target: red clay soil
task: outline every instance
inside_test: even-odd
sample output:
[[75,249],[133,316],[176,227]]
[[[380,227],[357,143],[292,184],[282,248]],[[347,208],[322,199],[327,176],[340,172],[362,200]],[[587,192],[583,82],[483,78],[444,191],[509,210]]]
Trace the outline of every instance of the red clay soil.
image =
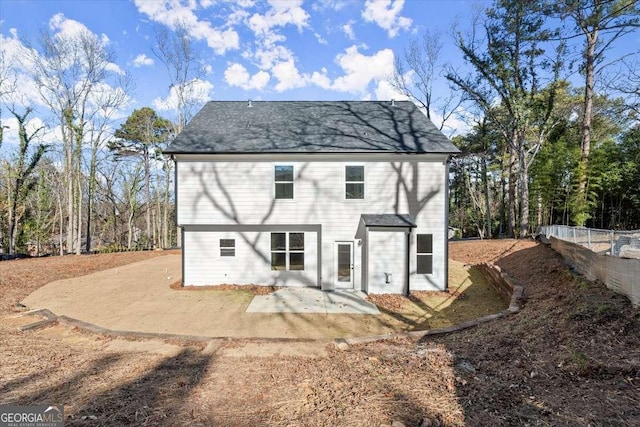
[[[526,299],[519,313],[471,329],[418,342],[407,340],[384,341],[352,346],[342,351],[328,344],[323,354],[311,355],[311,343],[280,343],[283,353],[244,355],[237,353],[266,344],[233,341],[217,342],[214,354],[199,351],[204,346],[188,347],[170,358],[147,352],[106,351],[105,346],[111,338],[83,334],[54,327],[39,331],[19,332],[15,324],[20,320],[0,315],[0,404],[65,403],[66,425],[161,425],[386,426],[394,425],[420,426],[638,426],[640,418],[640,311],[632,308],[626,298],[572,274],[559,256],[546,246],[530,241],[499,240],[450,243],[450,257],[465,263],[495,262],[525,289]],[[39,265],[32,260],[0,265],[0,295],[4,308],[19,299],[39,284],[57,278],[54,258]],[[94,267],[76,265],[77,272]],[[72,258],[82,265],[84,257]]]
[[458,242],[450,244],[450,257],[466,263],[493,262],[525,289],[526,299],[522,311],[516,315],[460,333],[433,340],[444,345],[456,356],[456,390],[464,406],[466,424],[475,426],[526,425],[577,425],[590,426],[640,425],[640,310],[633,309],[626,298],[609,290],[601,284],[589,282],[571,272],[561,257],[548,247],[531,241],[488,241],[482,242]]

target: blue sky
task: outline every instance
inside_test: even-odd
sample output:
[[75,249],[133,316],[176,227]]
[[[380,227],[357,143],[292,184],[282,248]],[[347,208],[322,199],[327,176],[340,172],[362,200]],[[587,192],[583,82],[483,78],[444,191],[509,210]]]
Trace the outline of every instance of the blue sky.
[[[462,66],[462,57],[453,45],[449,34],[455,21],[463,28],[468,27],[473,9],[488,7],[492,2],[481,0],[375,0],[362,1],[320,0],[316,1],[198,0],[68,0],[58,1],[2,0],[0,6],[0,46],[6,53],[20,49],[24,40],[37,44],[41,29],[63,35],[86,29],[102,39],[115,54],[113,68],[116,73],[130,72],[135,85],[121,114],[123,118],[135,108],[150,106],[167,117],[171,117],[172,100],[166,71],[151,50],[154,40],[154,28],[174,29],[177,22],[187,22],[206,73],[198,80],[199,100],[355,100],[399,98],[388,83],[394,61],[408,46],[411,40],[420,37],[426,30],[442,33],[443,49],[442,61]],[[38,113],[45,114],[27,82],[20,86]],[[442,77],[435,84],[436,96],[445,97],[448,93],[447,83]]]
[[[247,0],[233,1],[190,0],[176,1],[79,0],[53,1],[5,0],[0,2],[1,42],[6,46],[25,40],[36,44],[42,28],[55,33],[72,32],[82,26],[105,40],[116,56],[115,63],[120,70],[130,72],[135,85],[128,109],[152,106],[160,112],[170,111],[169,82],[166,71],[151,50],[154,39],[154,28],[160,26],[171,30],[178,21],[187,22],[207,74],[202,77],[202,99],[229,100],[281,100],[398,99],[386,81],[393,70],[393,59],[426,30],[443,32],[443,60],[457,60],[447,35],[455,21],[467,24],[472,8],[489,3],[478,1],[401,1],[345,1],[331,0],[307,2],[290,0],[269,2]],[[446,84],[443,79],[441,93],[446,93]]]

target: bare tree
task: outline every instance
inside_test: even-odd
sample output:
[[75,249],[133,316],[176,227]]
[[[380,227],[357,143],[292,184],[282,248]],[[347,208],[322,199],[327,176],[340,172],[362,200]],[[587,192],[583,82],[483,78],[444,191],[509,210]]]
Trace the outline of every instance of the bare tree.
[[[74,250],[77,254],[81,253],[82,218],[83,146],[87,142],[93,146],[99,145],[102,137],[101,126],[106,125],[102,118],[119,105],[126,98],[120,94],[101,98],[95,94],[108,87],[122,86],[123,82],[113,65],[113,54],[101,39],[87,30],[83,29],[71,35],[53,34],[43,31],[38,49],[27,49],[23,60],[25,69],[29,70],[39,90],[43,101],[54,115],[62,135],[62,150],[65,174],[67,214],[67,250]],[[93,136],[98,140],[90,140]]]
[[450,91],[450,95],[444,98],[434,96],[434,84],[448,66],[442,59],[442,52],[443,44],[439,33],[426,30],[421,39],[413,39],[408,48],[404,51],[404,55],[396,57],[394,73],[390,82],[395,89],[422,107],[428,118],[433,121],[439,116],[439,123],[436,124],[441,131],[446,123],[456,112],[463,102],[464,92]]
[[607,89],[616,94],[621,94],[625,101],[626,111],[636,116],[636,120],[640,119],[640,50],[633,58],[625,58],[621,63],[615,73],[607,78]]
[[189,28],[186,24],[180,23],[171,31],[161,26],[156,27],[155,45],[152,47],[152,51],[165,67],[169,78],[169,90],[176,95],[177,103],[176,107],[175,134],[179,133],[197,110],[201,107],[201,102],[194,95],[193,91],[194,87],[206,73],[197,51],[194,47],[194,42],[189,32]]
[[96,189],[96,180],[98,165],[98,153],[100,149],[105,148],[106,141],[113,136],[114,118],[117,114],[119,109],[128,102],[128,97],[126,94],[131,86],[131,82],[128,76],[124,75],[117,79],[119,86],[114,90],[101,84],[92,91],[91,100],[92,105],[97,107],[89,119],[88,124],[86,138],[90,146],[90,151],[88,168],[87,197],[86,232],[86,236],[85,251],[90,252],[92,245],[92,225],[94,200]]
[[[173,30],[169,31],[166,27],[156,27],[155,46],[152,47],[152,51],[165,67],[169,78],[169,90],[175,94],[177,101],[175,108],[175,119],[173,129],[173,135],[179,134],[187,123],[201,106],[202,102],[195,92],[196,86],[206,74],[206,69],[194,46],[194,41],[190,34],[188,25],[184,23],[178,23]],[[169,195],[172,185],[173,160],[165,157],[163,170],[166,175],[164,193],[164,206],[162,215],[164,224],[163,228],[167,233],[170,228],[168,223],[170,210],[169,201]],[[176,234],[177,242],[180,247],[180,233]],[[168,236],[162,240],[169,241]]]

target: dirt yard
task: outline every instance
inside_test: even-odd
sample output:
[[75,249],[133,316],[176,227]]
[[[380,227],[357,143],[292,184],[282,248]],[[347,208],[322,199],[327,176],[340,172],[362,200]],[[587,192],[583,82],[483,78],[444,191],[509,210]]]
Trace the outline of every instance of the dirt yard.
[[[303,425],[380,426],[398,422],[408,426],[507,426],[518,425],[633,426],[640,420],[640,312],[623,297],[573,275],[551,249],[531,241],[500,240],[451,243],[449,257],[464,264],[493,261],[525,288],[526,300],[520,313],[475,328],[420,342],[400,340],[357,345],[342,350],[322,342],[270,342],[214,340],[208,343],[116,339],[87,334],[57,326],[21,333],[17,326],[28,321],[14,316],[15,302],[50,280],[84,273],[74,257],[62,258],[60,266],[53,259],[34,260],[20,272],[0,261],[0,404],[64,403],[68,425],[234,425]],[[140,260],[156,252],[97,256],[90,262],[93,271]]]

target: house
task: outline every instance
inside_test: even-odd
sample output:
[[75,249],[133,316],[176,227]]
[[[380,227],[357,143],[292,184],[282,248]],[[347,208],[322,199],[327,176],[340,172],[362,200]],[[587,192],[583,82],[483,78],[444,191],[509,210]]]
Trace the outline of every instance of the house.
[[349,101],[345,102],[271,102],[267,101],[229,102],[208,102],[164,152],[176,161],[177,221],[183,232],[183,285],[248,284],[319,287],[324,290],[347,288],[372,293],[405,293],[409,290],[447,290],[448,192],[448,159],[457,149],[412,102]]

